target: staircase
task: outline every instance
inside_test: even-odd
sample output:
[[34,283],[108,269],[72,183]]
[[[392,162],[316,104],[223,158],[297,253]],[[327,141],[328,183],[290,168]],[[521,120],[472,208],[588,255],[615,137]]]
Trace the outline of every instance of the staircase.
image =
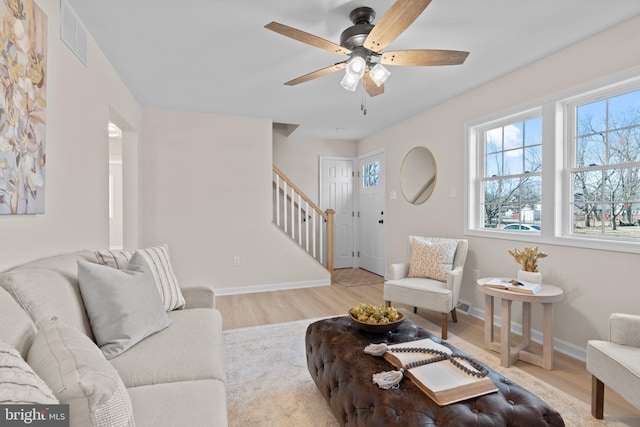
[[333,282],[334,236],[334,209],[327,209],[325,213],[319,208],[287,177],[274,165],[272,176],[274,190],[273,195],[273,223],[294,242],[328,270]]

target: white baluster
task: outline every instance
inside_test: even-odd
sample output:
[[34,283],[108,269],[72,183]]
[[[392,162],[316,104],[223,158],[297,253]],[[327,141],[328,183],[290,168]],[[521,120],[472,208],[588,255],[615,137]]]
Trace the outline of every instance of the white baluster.
[[306,250],[309,254],[309,240],[310,242],[309,235],[309,204],[307,200],[306,202],[305,217],[306,237]]
[[324,261],[323,240],[323,230],[326,225],[325,221],[321,220],[320,222],[319,231],[319,247],[320,259],[320,263],[324,265]]
[[284,193],[283,200],[283,209],[284,213],[283,217],[284,223],[284,230],[285,234],[288,234],[288,224],[286,210],[287,190],[287,183],[288,182],[284,181],[283,192]]
[[313,257],[316,258],[316,236],[317,232],[316,227],[316,222],[317,212],[314,208],[313,212],[312,221],[312,233],[313,231],[312,237],[313,241],[312,242],[313,247],[312,251],[313,253]]
[[301,196],[302,195],[298,194],[298,241],[300,246],[302,246],[302,201]]
[[279,228],[280,226],[280,182],[279,184],[280,179],[279,175],[275,173],[276,185],[276,224]]
[[294,241],[295,239],[295,191],[292,187],[291,190],[291,224],[292,234],[291,236]]

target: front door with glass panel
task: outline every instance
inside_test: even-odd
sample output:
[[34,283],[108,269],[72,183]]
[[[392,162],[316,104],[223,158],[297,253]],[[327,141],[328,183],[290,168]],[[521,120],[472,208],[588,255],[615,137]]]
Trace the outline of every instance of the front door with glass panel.
[[384,152],[370,155],[365,155],[359,158],[359,174],[358,178],[359,192],[359,246],[360,252],[359,267],[382,276],[385,276],[386,252],[385,213],[385,173]]

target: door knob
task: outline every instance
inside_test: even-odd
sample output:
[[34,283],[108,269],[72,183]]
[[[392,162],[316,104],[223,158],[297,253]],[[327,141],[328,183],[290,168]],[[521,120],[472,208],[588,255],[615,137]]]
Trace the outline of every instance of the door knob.
[[383,224],[385,222],[383,220],[379,220],[378,222],[379,224]]

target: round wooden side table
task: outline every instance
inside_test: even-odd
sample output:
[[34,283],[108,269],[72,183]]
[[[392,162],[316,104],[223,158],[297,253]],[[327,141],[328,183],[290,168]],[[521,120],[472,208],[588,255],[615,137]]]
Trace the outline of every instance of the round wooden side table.
[[[542,290],[535,294],[529,294],[487,287],[482,285],[494,279],[510,279],[504,278],[491,277],[478,279],[477,284],[478,290],[485,294],[485,309],[484,342],[486,348],[501,353],[501,366],[508,367],[517,360],[522,360],[531,363],[549,370],[553,370],[553,303],[561,301],[563,297],[563,290],[556,286],[542,283]],[[531,341],[531,303],[540,303],[543,308],[543,336],[542,355],[531,352],[529,348]],[[511,306],[513,301],[522,302],[522,341],[517,347],[512,347],[510,338],[511,332]],[[494,341],[493,321],[494,315],[494,296],[501,299],[501,338],[499,342]]]

